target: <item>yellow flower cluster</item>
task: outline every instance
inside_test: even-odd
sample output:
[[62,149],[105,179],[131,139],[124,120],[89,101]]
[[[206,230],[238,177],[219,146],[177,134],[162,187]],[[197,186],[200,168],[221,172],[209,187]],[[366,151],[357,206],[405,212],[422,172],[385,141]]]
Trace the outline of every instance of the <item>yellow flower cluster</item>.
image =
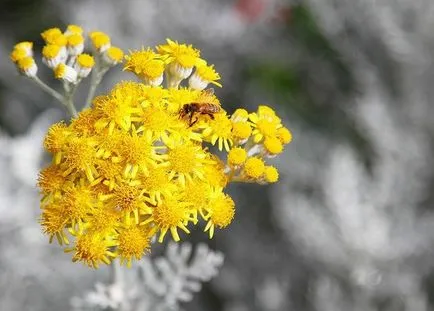
[[[122,61],[123,53],[119,48],[111,45],[109,36],[99,31],[91,32],[89,35],[92,45],[93,56],[83,53],[85,46],[85,39],[82,28],[76,25],[69,25],[64,32],[57,28],[50,28],[41,33],[41,35],[45,43],[42,50],[42,60],[47,66],[53,70],[55,78],[60,79],[72,84],[78,84],[84,78],[88,76],[95,64],[96,57],[100,67],[110,67]],[[35,78],[37,73],[38,68],[33,57],[33,43],[25,41],[15,45],[10,55],[11,60],[16,64],[18,70],[24,75],[31,78]]]
[[[202,226],[212,239],[216,228],[225,228],[232,222],[235,212],[234,200],[223,191],[230,182],[272,183],[278,181],[278,170],[265,164],[265,160],[282,152],[283,146],[291,141],[292,137],[272,108],[260,105],[257,112],[250,113],[240,108],[229,116],[212,90],[205,88],[211,83],[219,86],[220,75],[200,57],[200,52],[191,46],[168,40],[166,44],[157,46],[155,50],[149,48],[132,51],[125,58],[124,70],[134,73],[142,82],[120,82],[108,94],[94,97],[91,108],[83,110],[67,124],[63,122],[52,125],[45,138],[44,147],[53,157],[52,163],[40,172],[38,185],[42,193],[40,221],[44,232],[72,254],[73,261],[80,261],[95,269],[101,263],[110,264],[115,257],[129,266],[133,260],[138,260],[149,251],[152,237],[156,236],[159,242],[163,241],[168,232],[175,241],[180,241],[180,230],[187,235],[194,226]],[[48,44],[42,52],[47,61],[60,53],[55,47],[68,47],[66,51],[82,42],[80,28],[69,26],[65,33],[51,29],[41,34]],[[110,58],[117,53],[110,45],[110,38],[102,32],[93,32],[90,36],[96,51]],[[76,61],[88,69],[94,61],[76,48]],[[56,64],[55,74],[60,76],[65,69]]]

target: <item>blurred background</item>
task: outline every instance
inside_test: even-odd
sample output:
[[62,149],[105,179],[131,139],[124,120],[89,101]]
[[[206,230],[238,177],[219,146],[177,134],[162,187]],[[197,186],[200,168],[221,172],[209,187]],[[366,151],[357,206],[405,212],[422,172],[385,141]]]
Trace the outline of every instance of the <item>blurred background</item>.
[[[229,187],[237,207],[236,217],[230,228],[219,231],[211,242],[200,232],[191,236],[193,242],[203,241],[225,254],[225,263],[219,275],[203,288],[190,303],[183,305],[184,310],[267,311],[294,310],[422,311],[434,309],[434,169],[434,86],[434,2],[427,0],[412,1],[400,0],[369,1],[359,0],[222,0],[151,0],[108,1],[1,0],[0,5],[0,278],[0,310],[69,310],[71,297],[81,295],[96,282],[108,280],[108,269],[91,270],[70,260],[56,245],[49,245],[37,222],[39,197],[35,185],[38,168],[48,161],[41,148],[42,138],[49,125],[66,116],[56,103],[28,80],[19,76],[7,55],[17,41],[35,41],[37,54],[42,46],[40,34],[46,28],[78,24],[88,30],[101,30],[112,36],[112,42],[125,50],[163,43],[167,37],[195,45],[220,73],[224,87],[216,91],[228,113],[240,106],[253,111],[259,104],[267,104],[275,108],[286,126],[293,131],[294,140],[274,162],[281,172],[281,182],[270,186],[238,185]],[[118,69],[110,70],[99,90],[103,92],[122,79],[132,79]],[[50,84],[59,87],[46,70],[40,65],[42,78]],[[81,87],[78,97],[84,99],[86,87]]]

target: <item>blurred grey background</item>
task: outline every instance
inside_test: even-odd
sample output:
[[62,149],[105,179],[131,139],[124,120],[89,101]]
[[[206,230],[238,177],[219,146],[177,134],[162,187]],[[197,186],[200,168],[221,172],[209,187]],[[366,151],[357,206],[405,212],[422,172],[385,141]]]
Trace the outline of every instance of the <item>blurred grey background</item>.
[[[39,33],[50,27],[63,27],[71,23],[79,24],[88,31],[99,29],[110,34],[113,43],[126,50],[163,43],[166,37],[194,44],[221,74],[224,87],[216,91],[229,113],[239,106],[254,111],[259,104],[267,104],[275,108],[294,135],[294,141],[274,163],[282,173],[280,183],[268,186],[234,184],[229,190],[238,205],[234,223],[209,242],[201,231],[191,235],[190,241],[205,241],[225,254],[225,264],[219,276],[205,286],[192,302],[183,306],[185,310],[266,311],[291,310],[423,311],[434,310],[434,224],[433,203],[434,172],[433,168],[434,92],[434,2],[427,0],[412,1],[404,0],[311,0],[301,1],[279,0],[143,0],[107,1],[1,0],[0,5],[0,236],[0,310],[69,310],[70,297],[82,294],[96,282],[108,280],[108,269],[92,270],[70,262],[70,258],[41,234],[37,219],[39,214],[38,195],[35,185],[38,168],[48,161],[40,146],[48,125],[66,116],[52,100],[29,81],[19,76],[7,56],[16,41],[34,40],[37,53],[42,45]],[[107,75],[100,92],[108,89],[121,79],[132,79],[118,68]],[[52,85],[58,86],[41,63],[41,76]],[[87,86],[82,86],[77,98],[84,98]]]

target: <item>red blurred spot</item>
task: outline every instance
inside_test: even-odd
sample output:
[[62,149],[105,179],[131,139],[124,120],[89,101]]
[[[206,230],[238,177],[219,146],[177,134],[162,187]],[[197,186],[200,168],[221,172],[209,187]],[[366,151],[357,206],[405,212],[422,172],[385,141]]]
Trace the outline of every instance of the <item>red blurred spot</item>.
[[238,0],[235,5],[235,10],[239,13],[241,17],[250,22],[253,22],[257,20],[262,14],[264,12],[265,6],[264,0]]
[[278,23],[284,23],[286,24],[290,22],[291,20],[291,7],[287,6],[285,6],[277,9],[272,19],[273,22]]

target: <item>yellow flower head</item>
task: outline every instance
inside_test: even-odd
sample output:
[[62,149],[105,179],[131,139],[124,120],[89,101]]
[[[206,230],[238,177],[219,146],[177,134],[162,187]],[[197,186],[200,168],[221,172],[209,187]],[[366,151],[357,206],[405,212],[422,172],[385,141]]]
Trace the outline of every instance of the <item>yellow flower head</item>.
[[26,57],[19,59],[17,63],[17,66],[20,72],[26,76],[31,77],[37,76],[36,75],[37,71],[37,67],[35,62],[33,58],[31,57]]
[[59,195],[64,185],[67,180],[63,174],[63,172],[58,165],[51,165],[41,170],[38,177],[38,184],[37,184],[43,195],[50,195],[48,194]]
[[96,50],[97,51],[102,53],[103,52],[109,49],[111,45],[111,41],[109,36],[103,32],[99,31],[94,31],[88,34],[91,40],[93,46]]
[[98,268],[100,263],[110,264],[112,258],[116,256],[113,252],[110,251],[110,247],[114,246],[116,244],[114,242],[96,233],[91,234],[79,234],[76,239],[76,242],[73,248],[65,249],[66,252],[74,252],[72,260],[73,262],[80,261],[92,268]]
[[165,39],[167,40],[167,44],[163,45],[159,45],[157,48],[158,53],[168,57],[168,61],[176,63],[185,68],[191,68],[199,64],[202,64],[203,62],[200,58],[200,51],[192,47],[192,45],[180,44],[176,41],[173,41],[169,39]]
[[124,66],[124,70],[131,71],[144,81],[145,83],[153,85],[157,85],[161,84],[163,78],[163,74],[165,67],[164,58],[154,52],[150,48],[146,49],[142,48],[142,50],[131,51],[129,55],[125,56],[126,62]]
[[65,216],[62,207],[54,203],[52,203],[44,207],[43,211],[40,218],[40,222],[42,227],[42,231],[49,236],[50,244],[55,236],[58,242],[60,244],[58,245],[69,244],[69,242],[64,232],[66,226],[69,220]]
[[277,169],[275,167],[271,166],[266,166],[265,169],[264,174],[264,178],[265,182],[269,183],[273,183],[277,182],[279,178],[279,174]]
[[265,137],[272,137],[277,135],[277,130],[282,127],[280,118],[278,118],[273,109],[267,106],[259,106],[258,111],[249,115],[249,118],[252,123],[253,128],[254,128],[252,133],[254,137],[254,142],[257,143],[261,142]]
[[177,140],[179,141],[169,141],[166,159],[169,171],[169,178],[179,181],[181,185],[185,185],[186,181],[193,182],[194,178],[204,179],[204,167],[206,164],[213,163],[213,161],[207,158],[207,154],[201,147],[196,144]]
[[124,56],[124,52],[118,47],[112,46],[111,47],[107,49],[108,50],[104,53],[103,57],[106,62],[111,65],[115,65],[122,62]]
[[24,41],[19,43],[15,45],[13,50],[10,55],[10,59],[15,63],[22,59],[26,57],[31,57],[33,56],[33,52],[32,50],[33,46],[33,42]]
[[258,178],[264,173],[265,167],[264,161],[261,159],[256,157],[252,157],[252,158],[247,159],[244,166],[244,172],[247,177],[256,179]]
[[213,155],[209,155],[209,158],[212,162],[206,164],[204,169],[204,173],[205,179],[208,183],[210,186],[223,188],[227,185],[229,181],[229,177],[226,175],[225,170],[225,165],[217,156]]
[[[53,44],[60,45],[62,44],[58,44],[58,38],[64,37],[60,29],[58,28],[50,28],[41,33],[41,36],[47,44]],[[66,43],[66,40],[64,43],[63,45],[67,44]],[[59,39],[62,41],[63,41],[63,39]]]
[[66,35],[73,34],[79,34],[79,35],[83,34],[83,30],[81,26],[71,24],[69,25],[68,25],[66,30],[65,33]]
[[42,51],[43,58],[44,57],[48,59],[52,59],[58,56],[60,52],[60,47],[56,45],[45,45]]
[[172,236],[175,241],[179,241],[180,239],[177,229],[178,228],[182,229],[185,233],[190,233],[190,232],[183,223],[189,220],[189,211],[188,207],[190,203],[181,200],[180,194],[175,193],[174,195],[166,198],[156,206],[153,208],[152,215],[147,220],[142,223],[143,224],[153,223],[157,230],[160,231],[159,240],[160,244],[162,242],[167,232],[170,230]]
[[229,196],[224,194],[220,189],[216,189],[216,191],[211,195],[210,202],[207,208],[208,215],[205,217],[208,221],[206,226],[204,230],[207,231],[209,230],[209,237],[212,238],[215,230],[215,226],[220,228],[224,228],[228,226],[232,221],[234,217],[235,213],[235,205],[233,201]]
[[230,165],[237,166],[242,164],[246,161],[247,157],[247,153],[244,148],[236,147],[232,149],[231,149],[228,154],[228,162]]
[[266,151],[269,155],[273,155],[280,154],[283,150],[283,146],[280,140],[276,137],[266,137],[263,143],[264,147]]
[[223,113],[218,113],[213,115],[213,118],[210,120],[202,134],[204,138],[208,141],[213,145],[218,144],[218,149],[223,151],[223,146],[226,151],[229,151],[233,143],[232,136],[232,124],[228,117]]
[[[191,46],[167,39],[167,44],[156,47],[156,53],[151,47],[132,51],[124,58],[122,50],[112,46],[108,35],[98,31],[88,34],[93,45],[92,54],[83,54],[84,44],[83,30],[78,26],[70,24],[64,34],[56,27],[41,33],[46,43],[42,51],[43,62],[53,69],[55,77],[64,80],[65,89],[72,92],[77,84],[94,69],[96,77],[125,58],[124,70],[133,72],[142,82],[125,81],[116,85],[106,94],[93,98],[91,107],[80,112],[68,123],[57,123],[50,127],[44,141],[44,147],[52,156],[53,162],[39,173],[38,184],[42,195],[40,225],[51,241],[56,239],[66,252],[72,253],[72,259],[94,268],[103,263],[110,264],[115,257],[128,266],[135,260],[139,260],[151,250],[150,241],[156,237],[162,243],[168,232],[175,242],[181,239],[179,228],[188,234],[192,228],[200,225],[199,219],[205,220],[205,230],[212,239],[216,228],[226,228],[235,217],[235,202],[223,191],[230,182],[242,182],[263,184],[276,182],[279,177],[277,169],[266,164],[265,160],[282,152],[283,147],[292,140],[291,132],[281,124],[281,120],[271,108],[261,105],[254,114],[238,108],[229,118],[212,88],[207,88],[209,82],[220,87],[220,75],[200,57],[200,52]],[[19,71],[30,77],[35,77],[37,68],[32,55],[32,42],[23,42],[16,45],[10,56]]]
[[73,33],[66,36],[67,40],[67,46],[68,52],[69,54],[74,56],[78,55],[82,53],[84,49],[84,38],[81,33]]
[[277,130],[277,136],[281,142],[283,144],[287,144],[291,142],[292,140],[292,134],[287,128],[283,127],[282,127]]
[[250,124],[246,122],[232,122],[232,135],[234,139],[241,143],[245,142],[250,136],[252,132],[252,129]]
[[[69,137],[71,134],[71,130],[67,128],[66,123],[60,122],[55,124],[50,127],[46,136],[44,140],[44,146],[46,150],[52,153],[60,153],[68,141]],[[59,165],[59,159],[54,162]]]
[[220,76],[215,70],[213,65],[209,66],[205,64],[203,64],[196,67],[196,70],[189,80],[189,84],[191,88],[201,90],[206,88],[209,83],[211,83],[217,86],[222,87],[222,85],[216,81],[220,80]]
[[87,54],[80,54],[77,58],[77,64],[82,67],[85,68],[91,68],[94,66],[95,62],[93,57]]
[[140,260],[144,254],[148,252],[150,248],[150,240],[149,231],[143,226],[132,225],[125,228],[120,229],[117,238],[118,245],[117,249],[117,253],[121,260],[121,264],[125,262],[128,267],[131,267],[132,259]]

